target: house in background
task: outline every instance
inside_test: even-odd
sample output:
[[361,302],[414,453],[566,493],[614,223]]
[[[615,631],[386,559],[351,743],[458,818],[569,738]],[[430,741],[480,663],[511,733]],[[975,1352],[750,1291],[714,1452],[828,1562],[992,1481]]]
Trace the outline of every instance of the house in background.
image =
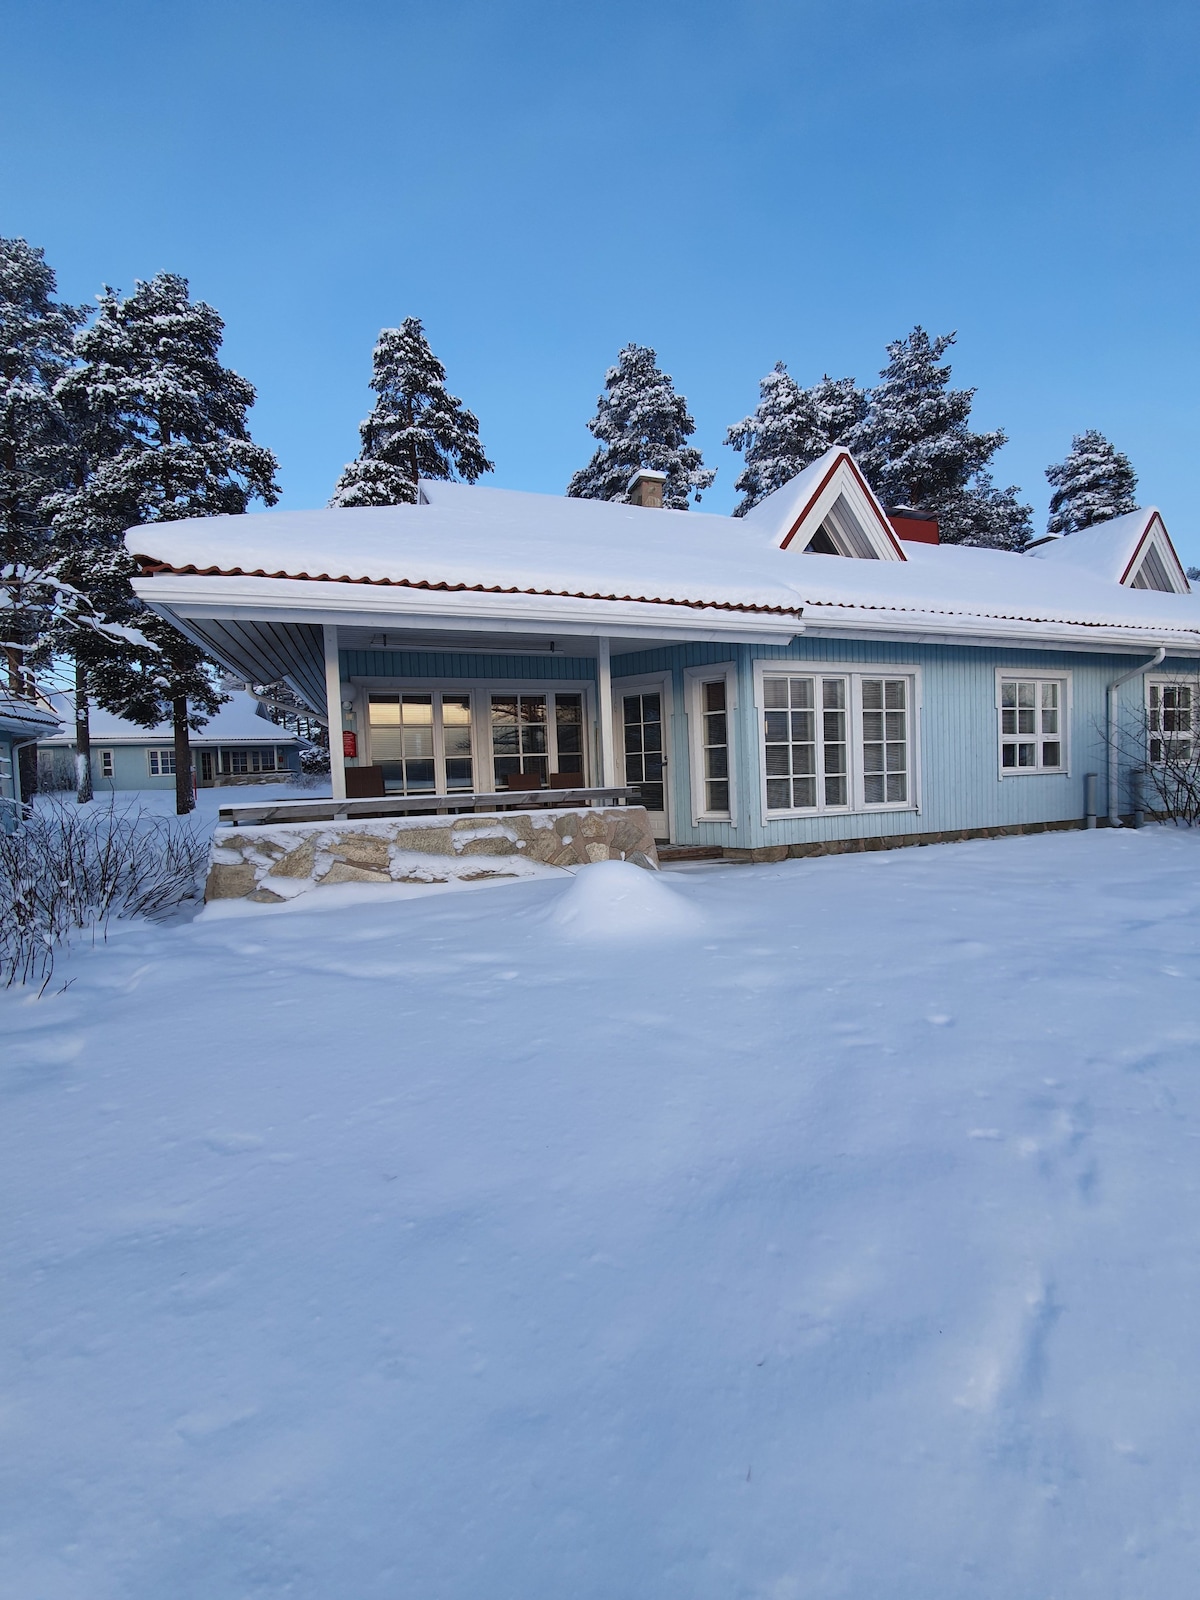
[[[201,787],[287,782],[300,774],[299,752],[306,744],[298,735],[270,722],[249,694],[241,690],[198,732],[190,735],[197,784]],[[94,707],[90,714],[92,776],[94,792],[175,788],[175,752],[171,725],[145,729]],[[39,741],[39,787],[44,790],[74,788],[74,703],[68,695],[52,696],[67,731]]]
[[314,715],[331,721],[332,795],[458,796],[542,787],[627,784],[638,789],[660,841],[745,859],[1082,824],[1089,792],[1113,821],[1130,808],[1131,773],[1150,756],[1146,727],[1169,706],[1173,737],[1191,739],[1200,665],[1200,611],[1159,514],[1152,509],[1018,553],[937,544],[937,528],[910,507],[889,516],[848,452],[836,447],[741,518],[662,509],[660,475],[636,474],[630,505],[423,481],[417,505],[189,519],[130,530],[125,541],[141,566],[137,594],[244,681],[285,682]]
[[49,707],[0,690],[0,829],[11,833],[20,811],[24,787],[21,780],[21,751],[26,748],[34,748],[42,738],[58,731],[59,719]]

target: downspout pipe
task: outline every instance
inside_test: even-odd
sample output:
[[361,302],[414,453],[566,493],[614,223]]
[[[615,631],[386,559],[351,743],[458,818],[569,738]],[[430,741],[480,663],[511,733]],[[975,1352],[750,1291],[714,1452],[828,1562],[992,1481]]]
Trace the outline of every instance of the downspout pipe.
[[1118,690],[1126,683],[1159,666],[1165,658],[1166,650],[1164,646],[1158,648],[1153,658],[1116,678],[1107,686],[1108,806],[1108,821],[1110,827],[1122,827],[1119,812],[1119,777],[1117,735]]

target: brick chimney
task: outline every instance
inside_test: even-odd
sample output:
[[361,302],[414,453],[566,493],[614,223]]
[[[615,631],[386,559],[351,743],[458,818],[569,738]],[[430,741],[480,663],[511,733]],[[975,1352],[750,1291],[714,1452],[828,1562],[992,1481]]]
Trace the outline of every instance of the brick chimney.
[[907,506],[887,507],[888,519],[897,537],[902,540],[937,545],[940,541],[937,517],[926,511]]
[[629,503],[646,507],[659,509],[663,508],[663,490],[666,480],[666,474],[648,469],[640,469],[630,478],[627,488]]

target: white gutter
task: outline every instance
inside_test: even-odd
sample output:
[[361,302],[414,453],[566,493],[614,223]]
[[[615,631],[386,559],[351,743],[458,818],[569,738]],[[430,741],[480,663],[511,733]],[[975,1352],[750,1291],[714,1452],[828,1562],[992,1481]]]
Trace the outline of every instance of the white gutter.
[[1119,816],[1119,780],[1117,734],[1117,691],[1127,682],[1148,672],[1161,664],[1166,654],[1166,646],[1160,646],[1151,660],[1131,669],[1111,682],[1107,687],[1108,800],[1108,824],[1113,827],[1122,827]]

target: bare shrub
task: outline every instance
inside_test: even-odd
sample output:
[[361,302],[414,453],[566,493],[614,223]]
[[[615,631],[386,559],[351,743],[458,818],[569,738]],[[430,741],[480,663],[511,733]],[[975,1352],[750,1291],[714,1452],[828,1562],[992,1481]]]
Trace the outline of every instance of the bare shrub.
[[82,808],[52,803],[35,810],[13,833],[0,833],[0,985],[50,981],[57,953],[81,934],[104,938],[112,919],[162,916],[196,894],[209,843],[198,827],[132,809],[122,812],[96,807]]

